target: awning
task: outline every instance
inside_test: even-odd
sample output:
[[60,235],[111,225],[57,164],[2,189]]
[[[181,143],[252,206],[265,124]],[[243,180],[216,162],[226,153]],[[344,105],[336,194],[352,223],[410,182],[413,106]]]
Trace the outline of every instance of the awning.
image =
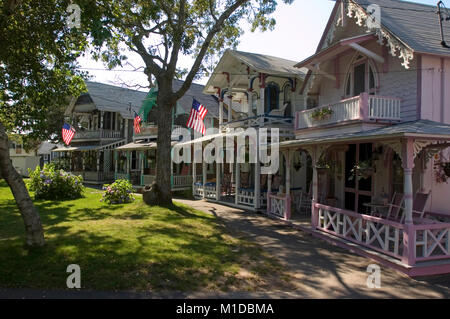
[[450,125],[442,123],[426,120],[417,120],[371,130],[345,134],[306,138],[287,141],[280,143],[279,147],[283,149],[299,146],[304,146],[316,144],[325,144],[343,142],[372,141],[399,138],[406,138],[425,139],[446,141],[450,141]]
[[[128,144],[115,148],[115,150],[122,151],[139,150],[156,149],[157,147],[157,143],[155,142],[133,142]],[[171,142],[171,146],[173,146],[177,144],[177,142]]]
[[54,152],[80,151],[84,151],[95,150],[101,149],[102,147],[98,145],[91,145],[89,146],[78,146],[62,147],[52,150]]

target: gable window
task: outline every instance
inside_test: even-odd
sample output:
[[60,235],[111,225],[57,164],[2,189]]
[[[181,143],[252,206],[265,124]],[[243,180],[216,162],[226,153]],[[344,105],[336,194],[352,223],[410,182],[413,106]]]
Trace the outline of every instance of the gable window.
[[360,54],[354,61],[351,66],[347,76],[345,87],[345,97],[347,98],[357,96],[365,92],[372,95],[376,93],[377,85],[377,81],[375,69],[373,64],[370,60]]
[[265,91],[265,113],[268,113],[273,110],[279,108],[279,88],[277,84],[273,83],[269,83],[266,88]]

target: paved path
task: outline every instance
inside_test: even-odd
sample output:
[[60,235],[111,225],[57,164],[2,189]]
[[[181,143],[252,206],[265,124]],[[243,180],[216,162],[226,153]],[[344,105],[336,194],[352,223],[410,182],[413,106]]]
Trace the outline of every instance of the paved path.
[[381,289],[369,289],[366,284],[368,276],[367,265],[376,263],[369,259],[361,257],[346,250],[332,245],[309,234],[294,229],[279,221],[271,219],[259,214],[247,212],[217,204],[203,201],[176,200],[219,217],[227,227],[243,233],[245,237],[258,243],[271,254],[279,259],[286,269],[294,278],[295,291],[280,293],[295,297],[318,298],[339,298],[343,297],[358,298],[376,297],[387,298],[450,298],[450,275],[435,276],[417,280],[381,265]]

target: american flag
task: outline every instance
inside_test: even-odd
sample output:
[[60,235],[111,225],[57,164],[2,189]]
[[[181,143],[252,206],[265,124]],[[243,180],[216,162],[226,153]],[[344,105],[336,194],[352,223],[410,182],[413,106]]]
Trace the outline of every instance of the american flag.
[[193,99],[193,102],[191,112],[187,123],[187,127],[192,128],[197,131],[205,135],[206,131],[206,129],[203,121],[208,111],[204,106],[197,101],[198,100]]
[[140,123],[142,120],[140,116],[136,113],[135,112],[134,125],[134,130],[136,134],[139,134],[141,132]]
[[62,138],[66,145],[69,145],[74,136],[76,131],[75,130],[72,126],[66,123],[65,122],[62,128]]

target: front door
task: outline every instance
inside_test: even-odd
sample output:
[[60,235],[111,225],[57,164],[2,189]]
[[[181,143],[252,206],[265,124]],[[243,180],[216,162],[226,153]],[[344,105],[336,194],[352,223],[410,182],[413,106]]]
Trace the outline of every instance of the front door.
[[372,143],[366,143],[362,144],[350,144],[348,150],[346,151],[345,166],[345,209],[365,214],[368,213],[367,208],[363,204],[372,202],[372,191],[373,187],[372,184],[373,178],[371,177],[363,179],[359,179],[355,176],[353,176],[352,170],[357,163],[368,160],[372,157],[373,145]]

